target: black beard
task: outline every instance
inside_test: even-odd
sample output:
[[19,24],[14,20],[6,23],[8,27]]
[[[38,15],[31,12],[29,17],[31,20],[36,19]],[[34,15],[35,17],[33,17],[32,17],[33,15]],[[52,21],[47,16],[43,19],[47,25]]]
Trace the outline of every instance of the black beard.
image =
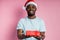
[[36,13],[32,14],[28,14],[28,16],[34,16],[35,14]]

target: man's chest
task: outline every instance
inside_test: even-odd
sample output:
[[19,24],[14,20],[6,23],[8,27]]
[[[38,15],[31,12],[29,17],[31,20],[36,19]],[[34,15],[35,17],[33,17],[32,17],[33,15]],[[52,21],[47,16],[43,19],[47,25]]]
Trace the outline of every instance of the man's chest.
[[24,29],[27,30],[35,31],[39,31],[40,25],[38,21],[25,21],[23,25],[24,25]]

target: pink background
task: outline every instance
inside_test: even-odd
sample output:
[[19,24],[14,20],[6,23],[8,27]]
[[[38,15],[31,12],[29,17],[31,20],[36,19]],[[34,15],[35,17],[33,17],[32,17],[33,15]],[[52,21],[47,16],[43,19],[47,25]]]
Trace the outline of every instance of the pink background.
[[[26,10],[25,12],[22,8],[25,2],[25,0],[0,0],[0,40],[17,40],[16,34],[16,30],[17,24],[19,19],[26,16]],[[36,2],[38,5],[38,9],[36,13],[36,15],[43,19],[44,19],[46,26],[47,31],[46,32],[46,36],[45,40],[60,40],[60,0],[36,0]]]

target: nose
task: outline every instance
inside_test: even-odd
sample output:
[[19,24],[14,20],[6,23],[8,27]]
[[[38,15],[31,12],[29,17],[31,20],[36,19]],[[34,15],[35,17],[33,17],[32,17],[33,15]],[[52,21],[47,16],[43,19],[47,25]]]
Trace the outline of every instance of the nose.
[[30,11],[34,10],[33,9],[32,5],[31,7],[30,5]]
[[31,7],[30,10],[31,11],[34,9]]

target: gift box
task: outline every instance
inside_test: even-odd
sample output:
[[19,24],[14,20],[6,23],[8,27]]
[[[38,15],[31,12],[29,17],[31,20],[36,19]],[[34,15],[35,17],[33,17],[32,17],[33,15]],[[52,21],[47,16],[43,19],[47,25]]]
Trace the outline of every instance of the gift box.
[[38,31],[26,31],[26,36],[40,36],[40,32]]

